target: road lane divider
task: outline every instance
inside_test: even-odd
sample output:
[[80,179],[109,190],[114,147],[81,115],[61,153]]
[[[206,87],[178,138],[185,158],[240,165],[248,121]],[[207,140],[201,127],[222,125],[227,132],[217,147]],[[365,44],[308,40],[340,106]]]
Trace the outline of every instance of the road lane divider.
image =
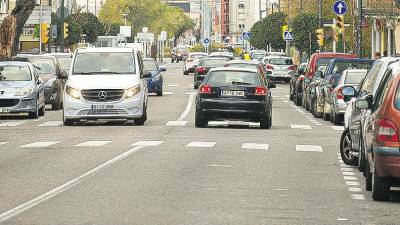
[[51,146],[56,144],[60,142],[56,141],[54,142],[35,142],[18,147],[21,148],[42,148]]
[[189,95],[186,107],[184,111],[176,121],[169,121],[164,125],[171,126],[185,126],[187,123],[188,122],[183,120],[187,117],[191,110],[192,106],[194,102],[194,100],[196,93],[189,93]]

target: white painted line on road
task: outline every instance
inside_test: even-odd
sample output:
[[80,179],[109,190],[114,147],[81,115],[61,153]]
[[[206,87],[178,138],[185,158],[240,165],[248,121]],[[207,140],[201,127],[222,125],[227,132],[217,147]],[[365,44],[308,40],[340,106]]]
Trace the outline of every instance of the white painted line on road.
[[323,152],[323,150],[321,146],[313,145],[296,145],[296,151],[299,152]]
[[62,121],[47,121],[47,122],[37,125],[40,126],[46,126],[44,127],[49,126],[58,126],[62,124],[64,122]]
[[341,159],[338,160],[340,164],[344,164],[344,161]]
[[351,172],[354,171],[353,168],[350,168],[346,167],[348,168],[344,167],[346,168],[341,168],[342,172],[343,171]]
[[344,127],[342,126],[331,126],[332,129],[338,131],[344,131]]
[[365,196],[361,194],[351,194],[351,195],[354,200],[365,200]]
[[187,116],[189,114],[192,107],[195,95],[196,94],[190,94],[189,96],[187,105],[185,110],[182,114],[177,120],[178,121],[183,121]]
[[289,101],[287,100],[282,101],[285,103],[289,103]]
[[279,188],[277,189],[272,189],[275,191],[289,191],[289,189]]
[[350,219],[342,218],[338,218],[337,221],[348,221]]
[[222,126],[227,127],[229,125],[228,121],[209,121],[208,124],[208,126],[213,127]]
[[176,84],[170,84],[166,86],[170,87],[178,87],[180,85]]
[[285,100],[285,98],[280,98],[280,100]]
[[349,186],[359,186],[359,182],[353,181],[346,181],[346,185]]
[[60,194],[81,183],[85,181],[104,170],[121,161],[129,156],[134,153],[143,148],[143,146],[138,146],[106,162],[102,164],[82,175],[72,180],[71,180],[64,184],[41,195],[22,204],[1,214],[0,215],[0,223],[4,222],[11,218],[20,214],[48,200]]
[[302,125],[292,124],[289,126],[293,129],[299,129],[310,130],[313,128],[309,125]]
[[195,95],[198,93],[196,92],[186,92],[187,95],[193,95],[191,94]]
[[173,95],[175,93],[173,92],[163,92],[163,95]]
[[139,141],[135,143],[130,146],[140,146],[151,147],[155,147],[160,145],[165,142],[163,141]]
[[229,168],[233,168],[236,166],[227,165],[223,165],[211,164],[213,165],[208,165],[208,167],[222,167]]
[[8,142],[0,142],[0,145],[4,145],[10,143]]
[[8,121],[10,122],[5,122],[0,124],[1,127],[14,127],[22,124],[26,122],[27,121]]
[[285,97],[289,98],[290,96],[289,95],[285,95]]
[[18,147],[20,148],[38,148],[47,147],[58,143],[60,142],[35,142],[21,146]]
[[269,148],[269,144],[252,143],[243,143],[241,147],[243,149],[261,150],[268,150]]
[[88,141],[86,142],[85,142],[75,145],[75,147],[98,147],[103,146],[109,143],[111,143],[111,141]]
[[190,142],[190,143],[186,145],[186,147],[201,148],[211,148],[215,146],[216,142]]
[[351,176],[344,176],[344,178],[343,176],[344,180],[351,181],[357,181],[358,180],[357,177]]
[[355,173],[353,172],[342,172],[342,175],[345,176],[355,176]]
[[362,189],[357,187],[351,187],[347,189],[349,190],[347,191],[352,192],[362,192]]
[[186,125],[188,121],[169,121],[164,125],[169,126],[184,126]]

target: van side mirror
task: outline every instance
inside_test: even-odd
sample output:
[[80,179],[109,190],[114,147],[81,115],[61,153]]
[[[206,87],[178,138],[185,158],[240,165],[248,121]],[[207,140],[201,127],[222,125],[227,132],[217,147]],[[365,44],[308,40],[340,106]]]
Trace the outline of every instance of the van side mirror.
[[66,71],[63,71],[59,72],[59,73],[57,77],[60,79],[66,79],[64,80],[68,79],[68,73]]

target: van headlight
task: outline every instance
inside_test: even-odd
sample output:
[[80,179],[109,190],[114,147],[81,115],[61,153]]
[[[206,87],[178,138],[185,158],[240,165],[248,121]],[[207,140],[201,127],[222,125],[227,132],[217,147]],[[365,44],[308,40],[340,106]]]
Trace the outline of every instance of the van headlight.
[[24,89],[19,91],[15,93],[15,96],[27,96],[31,94],[32,94],[33,90],[34,89],[30,88],[28,89]]
[[65,91],[68,95],[76,99],[80,99],[81,95],[80,90],[73,88],[69,86],[66,86]]
[[139,94],[141,90],[140,85],[139,85],[132,87],[128,89],[124,92],[126,92],[126,98],[130,98],[138,94],[138,92]]

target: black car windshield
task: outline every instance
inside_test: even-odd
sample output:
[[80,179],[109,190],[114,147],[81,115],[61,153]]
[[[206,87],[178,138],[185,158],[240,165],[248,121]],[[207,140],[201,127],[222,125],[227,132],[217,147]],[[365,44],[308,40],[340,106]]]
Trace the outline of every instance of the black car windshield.
[[156,64],[154,60],[145,60],[143,61],[144,65],[144,70],[147,71],[157,71],[158,69]]
[[32,76],[30,70],[28,66],[0,66],[0,81],[28,81],[32,80]]
[[333,69],[332,74],[337,73],[341,74],[342,73],[346,70],[351,69],[365,69],[369,70],[372,65],[373,61],[348,61],[346,62],[336,62]]
[[133,53],[117,52],[93,52],[89,53],[78,53],[75,58],[74,66],[73,70],[73,74],[80,75],[87,75],[110,74],[131,74],[135,73],[135,62]]
[[259,85],[260,82],[258,78],[257,73],[253,72],[239,71],[215,71],[211,73],[210,72],[209,77],[207,83],[213,84],[224,85],[246,84],[247,85]]
[[293,63],[292,59],[284,58],[272,58],[269,60],[269,64],[276,65],[292,65]]
[[37,71],[40,75],[43,74],[51,74],[55,75],[56,74],[56,70],[54,62],[52,58],[36,57],[29,58],[29,60],[37,69]]
[[334,59],[335,58],[319,58],[316,63],[317,67],[317,68],[321,66],[327,66],[330,62],[330,61]]
[[68,71],[70,68],[72,62],[72,58],[70,57],[58,57],[57,59],[60,65],[61,69],[61,70]]
[[368,71],[350,71],[346,74],[346,78],[344,82],[346,84],[359,84],[362,79],[366,76],[367,72]]
[[209,67],[223,67],[224,65],[228,60],[226,59],[203,59],[202,61],[201,59],[200,66]]
[[258,69],[258,65],[257,64],[245,63],[229,63],[224,65],[226,66],[224,67],[232,67],[239,68],[243,68]]

